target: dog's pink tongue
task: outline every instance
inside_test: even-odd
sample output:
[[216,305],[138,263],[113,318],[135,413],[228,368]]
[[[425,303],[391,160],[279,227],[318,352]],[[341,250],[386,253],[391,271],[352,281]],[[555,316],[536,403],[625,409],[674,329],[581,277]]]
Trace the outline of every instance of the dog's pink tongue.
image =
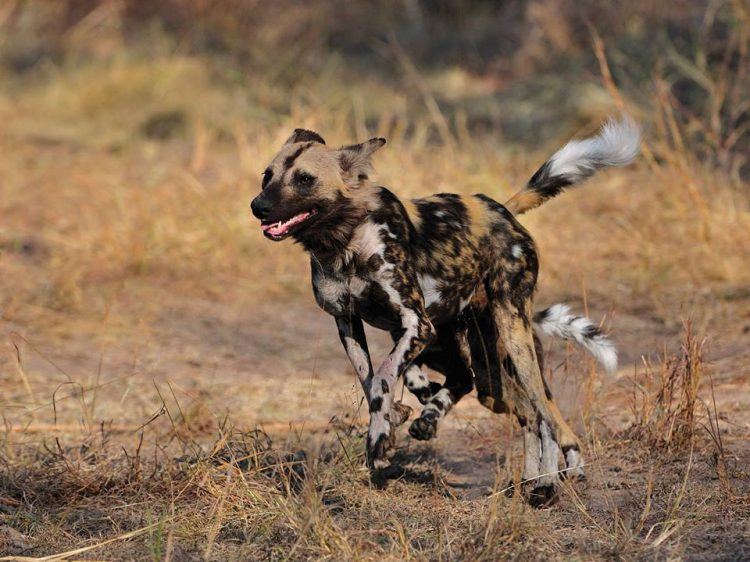
[[289,227],[288,227],[287,223],[275,223],[270,225],[263,225],[262,228],[263,231],[274,236],[278,236],[282,235],[287,231]]
[[283,222],[279,223],[273,224],[266,230],[271,236],[281,236],[282,234],[286,234],[287,230],[289,230],[289,223]]
[[267,233],[273,236],[281,236],[287,233],[292,226],[304,220],[309,216],[310,212],[303,212],[284,222],[279,222],[268,225],[262,225],[262,230]]

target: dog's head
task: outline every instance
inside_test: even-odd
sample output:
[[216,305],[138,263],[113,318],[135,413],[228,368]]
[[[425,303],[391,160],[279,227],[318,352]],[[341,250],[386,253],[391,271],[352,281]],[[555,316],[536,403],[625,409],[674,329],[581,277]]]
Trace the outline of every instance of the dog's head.
[[277,242],[291,235],[303,243],[315,237],[324,239],[330,237],[341,238],[346,225],[353,222],[358,209],[356,202],[358,193],[367,186],[371,155],[385,144],[385,139],[375,138],[360,144],[336,148],[329,148],[318,133],[297,128],[265,170],[262,177],[261,192],[251,203],[252,213],[260,219],[264,236]]

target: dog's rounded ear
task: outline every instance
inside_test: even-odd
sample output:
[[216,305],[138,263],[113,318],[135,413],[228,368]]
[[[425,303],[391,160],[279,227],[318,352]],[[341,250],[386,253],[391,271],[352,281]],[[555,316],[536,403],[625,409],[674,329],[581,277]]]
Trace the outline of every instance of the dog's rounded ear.
[[341,171],[345,184],[353,188],[362,186],[369,178],[369,174],[372,169],[371,158],[372,154],[386,144],[386,140],[380,136],[369,140],[363,143],[345,146],[338,149],[337,153]]
[[326,144],[324,139],[317,133],[313,131],[301,128],[297,128],[290,137],[286,140],[285,145],[297,143],[302,142],[316,142],[322,144]]

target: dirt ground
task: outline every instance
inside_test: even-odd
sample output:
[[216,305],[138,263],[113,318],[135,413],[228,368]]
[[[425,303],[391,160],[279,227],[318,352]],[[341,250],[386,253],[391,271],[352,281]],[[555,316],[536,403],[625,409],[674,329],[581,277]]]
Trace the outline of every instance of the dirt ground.
[[[176,291],[163,290],[156,299],[150,287],[136,285],[124,289],[118,305],[137,321],[138,329],[116,328],[106,319],[97,331],[92,323],[77,332],[37,332],[34,327],[3,322],[6,346],[0,365],[5,385],[21,376],[30,390],[56,385],[54,409],[38,397],[38,407],[18,413],[5,409],[6,441],[16,447],[73,447],[106,427],[109,445],[131,448],[144,431],[147,441],[169,433],[170,418],[180,412],[197,442],[208,444],[215,437],[219,420],[228,416],[239,430],[262,429],[286,450],[305,451],[307,460],[325,457],[324,450],[339,446],[332,437],[343,427],[357,434],[364,428],[359,392],[331,320],[315,306],[311,296],[286,303],[228,302],[213,298],[183,298]],[[747,345],[750,301],[738,300],[726,308],[736,323],[725,323],[720,302],[707,322],[727,327],[704,345],[706,371],[700,389],[701,406],[693,448],[650,450],[647,443],[627,432],[635,422],[644,359],[658,364],[658,354],[677,350],[682,327],[671,319],[617,311],[610,328],[620,350],[620,369],[613,375],[596,374],[589,358],[559,342],[546,342],[550,382],[563,411],[586,442],[587,482],[565,487],[560,504],[539,512],[522,507],[526,518],[552,531],[556,556],[620,558],[641,557],[731,560],[750,557],[750,394],[746,391],[750,366]],[[471,512],[492,498],[511,513],[520,508],[501,493],[520,460],[519,435],[509,417],[490,414],[470,394],[448,415],[435,442],[415,442],[401,427],[395,461],[404,471],[383,490],[371,490],[364,479],[357,486],[397,501],[403,491],[435,490]],[[58,553],[63,542],[38,535],[6,537],[5,552],[14,555]],[[23,510],[10,487],[0,498],[5,520],[12,523]],[[708,435],[709,418],[719,425],[726,473],[719,479],[717,448]],[[218,542],[214,557],[245,557],[230,541]],[[370,330],[374,357],[384,356],[388,343],[383,334]],[[90,552],[110,558],[137,556],[138,550],[113,551],[104,547]],[[81,396],[69,379],[94,388]],[[524,557],[546,556],[543,549],[516,553]],[[621,537],[613,542],[600,536],[604,528]],[[403,400],[418,412],[419,403],[406,393]],[[633,535],[639,538],[640,546],[628,554]],[[592,318],[600,318],[604,311],[590,309]],[[53,506],[46,516],[66,510]],[[5,399],[23,401],[29,397],[11,396]],[[348,517],[342,508],[333,517]]]

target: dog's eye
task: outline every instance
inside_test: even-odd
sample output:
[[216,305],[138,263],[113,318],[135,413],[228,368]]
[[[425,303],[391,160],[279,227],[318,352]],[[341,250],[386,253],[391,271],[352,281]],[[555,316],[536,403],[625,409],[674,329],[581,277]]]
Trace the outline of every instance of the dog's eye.
[[273,174],[273,172],[269,169],[268,169],[264,171],[262,178],[262,188],[265,188],[272,178]]
[[315,181],[315,177],[306,172],[297,171],[294,176],[294,183],[301,187],[308,187],[312,186]]

